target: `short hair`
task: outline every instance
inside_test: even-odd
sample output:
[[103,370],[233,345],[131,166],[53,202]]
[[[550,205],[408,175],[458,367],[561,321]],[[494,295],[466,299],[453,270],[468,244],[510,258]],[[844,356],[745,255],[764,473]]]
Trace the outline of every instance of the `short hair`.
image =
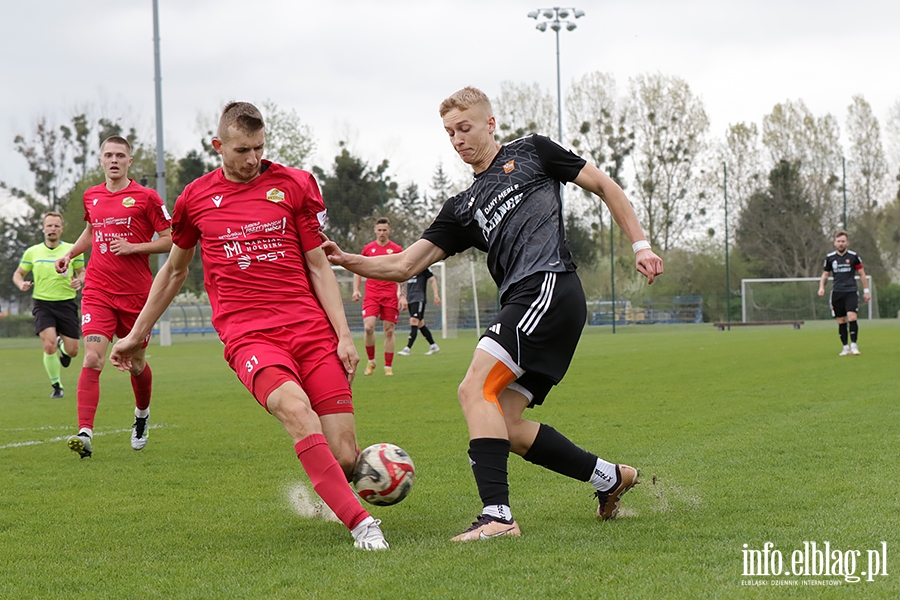
[[246,102],[230,102],[223,109],[218,126],[217,133],[217,137],[221,140],[226,139],[228,127],[233,126],[245,133],[250,134],[255,133],[264,128],[264,121],[261,113],[253,104]]
[[107,143],[114,143],[123,145],[127,147],[129,156],[132,154],[132,147],[129,141],[125,138],[121,136],[117,135],[113,135],[108,137],[102,142],[100,146],[101,152]]
[[46,223],[45,222],[48,217],[56,217],[60,219],[63,225],[64,225],[64,219],[62,215],[60,213],[52,211],[47,211],[43,216],[42,221],[42,225]]
[[379,217],[378,219],[377,217],[375,224],[376,226],[381,225],[388,225],[390,228],[390,222],[388,218],[386,217]]
[[834,239],[836,239],[841,236],[847,237],[849,240],[849,235],[847,231],[843,229],[839,229],[834,235]]
[[440,116],[443,117],[452,110],[455,109],[462,111],[481,105],[485,106],[491,116],[493,112],[490,101],[486,94],[475,87],[467,86],[453,94],[442,102],[440,106]]

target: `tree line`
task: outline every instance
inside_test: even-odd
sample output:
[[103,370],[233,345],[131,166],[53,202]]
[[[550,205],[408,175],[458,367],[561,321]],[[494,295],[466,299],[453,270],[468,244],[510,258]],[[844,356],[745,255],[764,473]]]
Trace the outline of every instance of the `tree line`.
[[[735,278],[817,276],[832,233],[842,226],[851,232],[851,246],[862,254],[869,272],[883,288],[900,277],[900,100],[892,107],[884,128],[863,96],[854,96],[847,110],[843,140],[838,119],[833,115],[814,115],[801,99],[778,104],[758,122],[731,123],[721,137],[712,136],[706,108],[684,80],[670,75],[650,74],[633,77],[622,94],[613,76],[597,72],[573,82],[565,94],[566,124],[562,142],[611,175],[628,193],[651,243],[668,258],[667,273],[653,293],[699,294],[709,299],[727,297],[722,270],[725,226],[724,203],[727,194],[728,222]],[[296,112],[266,100],[260,106],[267,121],[267,158],[314,172],[329,210],[328,234],[346,248],[360,247],[370,238],[373,216],[391,216],[397,241],[404,245],[414,242],[447,197],[469,185],[452,179],[438,163],[424,191],[414,182],[398,182],[387,159],[371,166],[342,143],[330,166],[308,165],[317,141]],[[14,147],[26,162],[35,182],[29,191],[0,185],[27,204],[26,214],[0,220],[3,241],[0,265],[0,298],[23,297],[11,283],[11,276],[25,247],[41,241],[40,216],[51,208],[63,213],[67,226],[63,239],[73,241],[81,231],[83,191],[104,180],[97,159],[100,141],[113,134],[126,136],[135,148],[131,177],[156,186],[155,147],[121,122],[108,116],[91,117],[85,110],[59,126],[43,116],[31,131],[14,137]],[[571,249],[584,273],[589,294],[606,295],[609,252],[616,252],[622,268],[617,270],[620,294],[647,293],[632,276],[630,246],[613,229],[601,199],[572,189],[566,193],[566,221]],[[503,82],[494,101],[500,143],[535,132],[557,137],[555,95],[535,84]],[[182,157],[166,156],[166,189],[170,207],[187,183],[220,165],[210,144],[211,129]],[[202,291],[202,269],[197,261],[185,289]],[[707,300],[711,318],[721,318],[721,302]]]

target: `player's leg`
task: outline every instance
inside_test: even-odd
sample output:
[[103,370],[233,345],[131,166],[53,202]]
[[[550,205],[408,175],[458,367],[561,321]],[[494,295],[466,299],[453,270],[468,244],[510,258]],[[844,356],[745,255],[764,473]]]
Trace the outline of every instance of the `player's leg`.
[[42,354],[43,364],[50,381],[52,389],[51,398],[64,398],[64,391],[60,376],[61,370],[61,363],[58,356],[58,334],[55,326],[49,326],[40,330],[38,334],[41,340],[43,353]]
[[377,321],[377,314],[370,314],[364,308],[364,317],[363,321],[364,327],[364,342],[367,358],[367,365],[363,375],[371,375],[374,371],[376,365],[375,356],[375,328]]
[[839,356],[845,356],[850,354],[849,337],[848,332],[846,302],[845,304],[844,294],[832,291],[830,295],[830,303],[832,315],[836,320],[838,324],[838,330],[842,345],[842,350]]
[[385,359],[385,375],[393,375],[392,368],[392,364],[395,348],[395,327],[399,320],[399,306],[395,297],[382,303],[380,310],[380,316],[382,320],[385,339],[384,357]]
[[67,368],[71,363],[71,359],[78,355],[81,334],[80,319],[78,313],[78,306],[74,299],[56,303],[57,325],[59,359],[62,366]]
[[845,308],[847,312],[848,326],[848,334],[850,342],[850,354],[859,356],[860,352],[857,345],[858,333],[858,320],[859,298],[858,292],[852,292],[847,294]]
[[428,352],[427,350],[426,355],[431,355],[440,351],[440,348],[435,341],[433,336],[426,324],[424,318],[424,304],[423,306],[423,318],[420,319],[419,329],[430,346]]
[[418,305],[421,303],[410,303],[408,309],[410,316],[409,322],[410,326],[410,331],[406,345],[398,354],[404,356],[408,356],[416,340],[420,321],[417,317]]
[[[85,338],[85,354],[77,388],[77,410],[79,429],[77,434],[68,438],[67,445],[74,452],[78,453],[81,458],[92,456],[92,441],[95,416],[99,402],[100,392],[100,377],[104,364],[107,350],[111,340],[100,333],[86,333]],[[86,314],[91,318],[98,313],[92,312]]]
[[[130,369],[130,380],[135,400],[134,419],[131,430],[131,447],[135,450],[142,450],[148,441],[150,408],[153,378],[152,370],[146,361],[145,354],[150,338],[149,333],[143,340],[141,348],[135,352]],[[123,338],[130,333],[139,314],[146,300],[146,296],[139,294],[135,295],[117,297],[117,318],[116,337]]]
[[483,507],[481,513],[469,529],[451,540],[455,541],[469,541],[496,537],[521,535],[521,531],[512,516],[509,499],[508,472],[507,468],[510,444],[498,396],[515,375],[494,357],[479,346],[476,350],[466,375],[458,390],[459,399],[468,425],[470,439],[468,453],[476,484]]

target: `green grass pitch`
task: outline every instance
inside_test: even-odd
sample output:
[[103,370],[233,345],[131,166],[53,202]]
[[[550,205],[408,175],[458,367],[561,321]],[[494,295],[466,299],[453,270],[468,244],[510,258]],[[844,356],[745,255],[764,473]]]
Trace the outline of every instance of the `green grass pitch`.
[[[390,441],[406,449],[416,462],[417,480],[410,497],[394,507],[367,507],[382,523],[392,549],[377,554],[354,550],[350,535],[341,524],[297,514],[307,479],[280,424],[257,405],[222,360],[222,347],[216,340],[176,338],[173,347],[147,349],[155,377],[150,436],[146,450],[133,452],[128,442],[134,401],[127,376],[108,366],[103,372],[92,459],[80,460],[65,447],[65,438],[76,431],[76,387],[81,357],[62,373],[67,398],[51,401],[37,339],[0,341],[0,598],[380,599],[479,598],[895,598],[900,596],[900,490],[898,372],[900,323],[862,321],[859,357],[842,357],[834,323],[808,323],[799,332],[787,327],[753,327],[720,332],[710,325],[587,329],[567,378],[531,416],[554,426],[577,443],[607,459],[640,467],[643,483],[625,497],[619,520],[598,523],[590,487],[510,457],[512,508],[523,537],[454,545],[449,538],[465,529],[481,509],[467,457],[467,432],[455,393],[475,346],[473,331],[441,342],[441,353],[424,357],[427,345],[419,339],[412,356],[394,358],[395,377],[384,377],[380,368],[354,383],[359,444]],[[866,570],[867,549],[886,548],[886,573],[852,584],[843,577],[744,576],[745,551],[773,543],[789,567],[792,551],[827,542],[842,552],[861,551],[855,573]]]

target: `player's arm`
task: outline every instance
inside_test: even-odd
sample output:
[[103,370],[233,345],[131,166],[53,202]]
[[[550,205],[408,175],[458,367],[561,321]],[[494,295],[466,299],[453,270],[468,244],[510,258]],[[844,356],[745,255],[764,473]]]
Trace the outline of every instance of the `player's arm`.
[[34,284],[32,281],[26,281],[24,278],[27,272],[19,265],[13,275],[13,281],[16,286],[19,290],[24,292],[32,288]]
[[361,297],[361,282],[362,278],[358,275],[354,273],[353,280],[353,289],[352,300],[355,302],[359,301]]
[[348,378],[352,381],[359,359],[351,334],[344,310],[338,282],[333,270],[321,247],[317,247],[303,254],[308,268],[311,288],[322,306],[338,337],[338,355],[348,374]]
[[112,239],[109,245],[110,251],[117,255],[144,254],[157,254],[169,252],[172,247],[171,229],[167,228],[157,232],[158,238],[149,242],[132,244],[123,238],[116,238]]
[[868,287],[868,282],[866,273],[864,268],[861,263],[858,269],[858,273],[861,280],[863,284],[863,295],[864,303],[868,303],[871,299],[871,295],[870,291]]
[[433,302],[435,306],[441,306],[441,299],[439,295],[439,288],[435,277],[430,277],[433,294]]
[[820,283],[818,291],[818,296],[824,296],[825,290],[825,285],[830,273],[826,270],[825,272],[824,270],[820,279]]
[[116,343],[110,356],[111,363],[122,371],[130,369],[132,356],[141,346],[144,339],[178,293],[188,274],[189,266],[195,254],[195,247],[184,249],[176,245],[172,246],[168,259],[160,269],[153,281],[148,298],[130,333]]
[[648,283],[652,284],[656,276],[663,273],[663,260],[650,249],[634,210],[620,186],[607,175],[589,162],[581,170],[573,182],[580,187],[599,196],[607,206],[616,222],[628,237],[632,244],[643,242],[644,247],[635,252],[637,270],[647,277]]
[[325,243],[321,246],[331,264],[340,265],[350,271],[367,278],[398,282],[404,282],[439,260],[446,258],[446,254],[440,247],[425,239],[420,239],[402,252],[387,255],[366,257],[361,255],[345,253],[333,242],[323,236]]
[[79,267],[81,268],[75,269],[74,276],[69,286],[76,290],[81,289],[84,285],[84,280],[86,272],[86,267]]
[[92,225],[86,221],[84,230],[70,249],[56,262],[55,266],[58,273],[65,273],[71,260],[90,249],[92,242]]
[[408,288],[408,282],[405,281],[398,284],[397,289],[397,298],[400,310],[406,310],[408,307],[408,300],[407,296]]

